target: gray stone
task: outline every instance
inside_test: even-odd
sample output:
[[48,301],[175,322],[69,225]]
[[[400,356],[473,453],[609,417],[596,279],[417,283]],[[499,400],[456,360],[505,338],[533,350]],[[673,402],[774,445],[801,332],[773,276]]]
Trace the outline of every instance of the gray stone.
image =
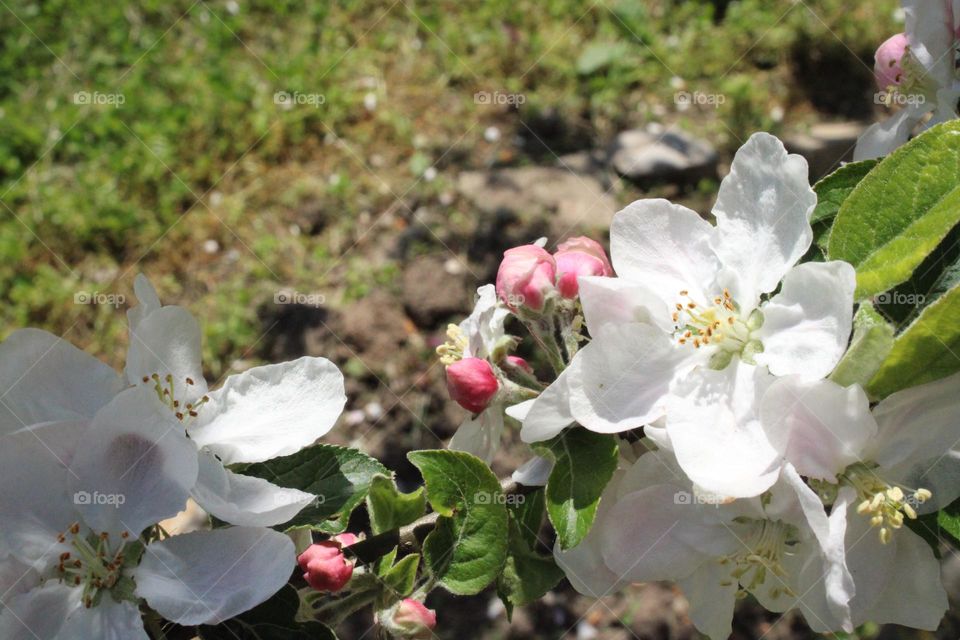
[[853,152],[858,138],[866,128],[864,124],[859,122],[816,123],[806,131],[785,136],[784,143],[788,151],[799,154],[807,159],[810,169],[811,180],[815,180],[833,171],[843,162],[852,160]]
[[667,181],[690,181],[715,175],[719,158],[717,152],[709,143],[695,138],[677,129],[664,129],[654,126],[643,130],[637,129],[621,132],[616,138],[610,150],[611,162],[618,173],[632,180],[642,182]]

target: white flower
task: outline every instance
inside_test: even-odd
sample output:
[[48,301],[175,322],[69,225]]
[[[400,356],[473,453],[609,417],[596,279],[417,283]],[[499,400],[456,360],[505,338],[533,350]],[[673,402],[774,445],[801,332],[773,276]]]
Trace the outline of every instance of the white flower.
[[762,400],[761,419],[771,442],[832,506],[832,513],[847,512],[847,517],[837,520],[834,535],[846,540],[848,565],[856,581],[857,595],[851,603],[854,625],[869,620],[881,623],[890,622],[918,628],[935,629],[948,604],[939,579],[939,565],[927,543],[903,525],[905,519],[944,507],[960,495],[960,484],[956,480],[960,466],[960,406],[957,402],[960,375],[896,392],[870,410],[868,398],[858,386],[844,388],[829,381],[805,381],[791,376],[774,382]]
[[[498,299],[494,285],[489,284],[478,288],[476,304],[471,314],[458,325],[452,325],[448,331],[450,342],[441,349],[441,361],[447,364],[463,358],[491,359],[505,337],[504,324],[510,312]],[[490,463],[499,449],[504,422],[503,416],[504,410],[503,403],[495,400],[480,414],[467,418],[460,426],[449,443],[449,448],[470,453]]]
[[[155,523],[182,510],[198,474],[196,449],[164,406],[147,390],[129,389],[117,395],[94,415],[86,428],[71,421],[35,425],[0,437],[0,467],[6,471],[0,490],[0,536],[6,558],[0,562],[7,583],[16,586],[0,611],[0,637],[12,639],[146,638],[137,603],[141,597],[166,618],[185,624],[217,623],[261,603],[286,582],[294,562],[293,544],[285,535],[267,529],[238,527],[211,532],[186,534],[165,540],[143,537]],[[65,465],[58,452],[61,437],[78,444]],[[22,569],[20,578],[8,575]]]
[[[693,211],[663,200],[639,200],[617,214],[611,228],[611,256],[618,278],[582,277],[580,294],[592,342],[582,349],[554,384],[541,395],[526,416],[521,435],[526,442],[548,439],[574,421],[596,432],[613,433],[637,428],[667,415],[667,429],[672,439],[677,428],[666,408],[672,397],[693,397],[700,406],[725,404],[727,395],[709,392],[711,387],[737,385],[745,388],[760,383],[745,380],[751,376],[801,374],[815,379],[832,371],[846,348],[852,324],[855,272],[846,262],[796,264],[810,246],[813,236],[809,218],[817,199],[808,182],[806,161],[800,156],[789,155],[776,137],[756,133],[736,154],[729,175],[723,180],[714,210],[717,226],[711,225]],[[686,472],[696,473],[686,461],[713,455],[716,463],[742,472],[762,466],[762,461],[740,459],[738,452],[751,456],[763,448],[769,460],[774,453],[762,443],[729,453],[716,442],[699,438],[687,452],[682,436],[674,446]],[[758,495],[776,479],[775,473],[737,492],[710,486],[711,491],[733,496]]]
[[272,526],[289,520],[316,497],[311,494],[277,486],[265,480],[238,474],[226,469],[224,465],[259,462],[294,453],[323,436],[333,427],[346,402],[343,378],[336,366],[324,358],[304,357],[291,362],[256,367],[241,374],[228,377],[220,388],[208,392],[201,365],[201,335],[198,323],[186,309],[176,306],[162,306],[151,284],[141,275],[135,280],[135,291],[140,304],[129,311],[130,343],[125,372],[130,384],[152,389],[177,418],[199,453],[199,475],[190,495],[209,513],[231,524],[250,526]]
[[764,498],[730,501],[696,491],[667,451],[657,450],[646,453],[618,476],[605,492],[593,529],[579,546],[565,553],[555,549],[557,560],[577,590],[597,598],[634,581],[677,580],[690,602],[690,616],[697,628],[714,639],[729,637],[734,606],[738,593],[749,592],[772,612],[800,608],[809,620],[823,619],[849,629],[847,602],[852,594],[852,579],[844,567],[842,547],[829,539],[829,522],[818,498],[791,468]]
[[956,61],[958,43],[957,30],[960,26],[960,3],[956,0],[903,0],[906,23],[905,32],[909,46],[902,62],[903,78],[896,90],[896,94],[905,98],[905,106],[884,121],[873,125],[859,137],[854,155],[855,161],[885,156],[909,140],[917,127],[930,113],[934,114],[922,127],[927,128],[958,117],[957,106],[960,95],[960,77],[957,72]]

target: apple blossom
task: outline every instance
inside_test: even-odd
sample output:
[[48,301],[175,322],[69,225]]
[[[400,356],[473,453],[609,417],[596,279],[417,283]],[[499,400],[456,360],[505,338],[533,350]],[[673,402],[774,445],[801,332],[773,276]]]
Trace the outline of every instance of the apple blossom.
[[260,366],[227,378],[219,390],[209,391],[202,372],[200,327],[191,314],[180,306],[161,306],[158,296],[146,278],[141,275],[135,280],[135,291],[140,304],[129,310],[130,344],[125,371],[130,384],[152,389],[179,422],[197,449],[199,474],[191,495],[203,509],[225,522],[246,526],[271,526],[288,521],[315,498],[312,494],[277,486],[263,479],[243,475],[225,468],[230,464],[260,462],[296,452],[316,441],[333,427],[346,402],[343,377],[334,364],[324,358],[306,357],[287,363]]
[[878,82],[889,82],[892,77],[896,86],[896,96],[902,98],[903,106],[885,121],[872,125],[859,137],[854,154],[855,161],[885,156],[909,140],[920,124],[925,129],[958,117],[957,106],[960,95],[960,78],[956,65],[956,51],[960,38],[957,34],[960,23],[960,4],[953,0],[902,0],[906,20],[905,33],[906,43],[897,36],[887,40],[877,51],[876,62]]
[[473,414],[478,414],[485,410],[495,397],[500,388],[500,384],[491,364],[487,361],[477,358],[465,358],[446,366],[447,387],[451,398]]
[[939,567],[931,549],[916,533],[902,526],[905,520],[946,506],[960,495],[960,486],[956,482],[960,452],[960,406],[955,402],[960,373],[946,378],[899,391],[882,400],[872,411],[866,393],[857,385],[845,388],[831,381],[809,381],[790,376],[773,382],[762,400],[761,418],[771,442],[832,506],[831,513],[847,512],[846,518],[838,521],[832,535],[846,540],[848,564],[856,580],[857,592],[851,603],[854,625],[865,621],[888,622],[934,630],[947,607],[946,596],[939,581]]
[[510,308],[514,310],[522,308],[537,312],[543,309],[546,298],[553,292],[556,275],[556,264],[553,256],[540,246],[535,244],[517,246],[507,250],[499,267],[496,280],[496,291],[501,300]]
[[[616,215],[611,230],[612,258],[618,277],[580,277],[580,297],[592,341],[577,353],[567,369],[534,403],[523,422],[522,438],[529,443],[551,438],[574,421],[602,434],[636,429],[666,415],[671,439],[681,423],[671,420],[666,407],[680,397],[696,396],[702,385],[700,405],[724,404],[729,397],[709,390],[715,385],[745,388],[742,413],[751,411],[758,392],[749,377],[799,373],[815,379],[829,374],[844,353],[851,332],[855,275],[852,266],[841,261],[795,264],[808,250],[813,236],[809,218],[817,199],[808,182],[806,160],[786,152],[781,142],[770,134],[754,134],[736,154],[729,175],[723,180],[714,212],[718,222],[714,227],[694,212],[663,200],[638,200]],[[740,488],[703,486],[712,491],[735,497],[758,495],[775,481],[776,473],[756,475],[766,462],[753,459],[760,450],[769,462],[776,456],[759,431],[733,423],[729,432],[745,445],[727,452],[715,438],[677,438],[676,451],[686,472],[694,475],[704,455],[747,478]],[[759,440],[756,447],[747,445],[754,434]]]
[[795,472],[790,472],[763,498],[731,501],[697,491],[667,451],[653,448],[633,464],[622,468],[604,493],[594,527],[580,545],[566,552],[555,549],[557,560],[577,590],[592,597],[601,597],[632,582],[676,579],[690,601],[690,617],[699,630],[716,640],[729,637],[734,604],[738,596],[749,592],[774,612],[800,607],[808,618],[826,618],[849,629],[847,601],[852,593],[852,580],[844,565],[842,550],[829,537],[829,520],[818,499]]
[[[84,425],[67,421],[32,426],[0,437],[0,467],[10,471],[0,489],[0,533],[10,557],[31,568],[24,587],[5,600],[0,616],[0,636],[7,638],[86,638],[103,637],[146,638],[138,606],[140,597],[167,619],[184,624],[218,623],[263,602],[286,582],[294,560],[292,542],[284,535],[265,528],[236,527],[210,532],[190,533],[163,540],[141,536],[141,532],[182,509],[199,472],[196,451],[170,413],[153,394],[134,388],[119,393]],[[62,435],[77,444],[67,465],[46,443]],[[76,429],[84,431],[81,439],[71,437]]]
[[556,266],[557,289],[562,297],[570,299],[577,297],[579,291],[578,278],[582,276],[613,276],[613,270],[604,250],[600,244],[590,238],[581,236],[569,239],[559,245],[554,255]]

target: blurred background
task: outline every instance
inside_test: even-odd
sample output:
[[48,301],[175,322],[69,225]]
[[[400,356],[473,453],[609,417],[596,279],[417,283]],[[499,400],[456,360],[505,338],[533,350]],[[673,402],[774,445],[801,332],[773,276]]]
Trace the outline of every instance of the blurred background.
[[[412,482],[418,477],[403,457],[409,449],[441,447],[465,415],[447,396],[434,352],[448,324],[470,311],[475,287],[493,279],[502,249],[546,235],[551,247],[568,236],[589,233],[604,242],[612,213],[637,197],[669,197],[707,214],[733,152],[755,130],[771,131],[809,159],[814,178],[850,156],[857,134],[885,108],[874,103],[873,50],[903,26],[895,0],[613,0],[373,1],[304,2],[232,0],[109,2],[0,0],[0,337],[24,325],[44,327],[120,367],[126,347],[126,309],[133,304],[132,279],[141,271],[153,280],[165,302],[186,305],[201,319],[209,381],[256,364],[307,355],[326,355],[345,369],[350,400],[334,441],[360,447]],[[493,594],[437,605],[449,638],[695,638],[682,597],[668,586],[646,585],[597,603],[578,597],[565,583],[538,605],[516,612],[512,628]],[[811,637],[799,616],[778,618],[744,602],[735,625],[736,637]],[[505,475],[528,456],[513,432],[494,469]],[[864,629],[863,637],[896,637],[897,630]],[[957,637],[957,626],[947,622],[940,637]]]

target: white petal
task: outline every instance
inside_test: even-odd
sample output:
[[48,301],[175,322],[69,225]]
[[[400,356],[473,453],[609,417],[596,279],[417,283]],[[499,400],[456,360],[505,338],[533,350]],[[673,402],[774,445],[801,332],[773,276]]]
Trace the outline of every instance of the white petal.
[[853,463],[862,461],[867,444],[877,434],[877,425],[869,410],[869,400],[858,384],[845,388],[829,380],[804,380],[794,375],[779,379],[770,386],[761,403],[761,421],[770,443],[804,476],[835,482],[837,474]]
[[662,484],[623,496],[612,506],[608,515],[598,527],[601,538],[601,550],[606,565],[624,580],[632,582],[683,578],[691,574],[709,558],[691,545],[691,539],[725,537],[724,529],[720,526],[710,527],[703,519],[700,507],[684,497],[683,492],[676,485]]
[[511,479],[517,483],[526,486],[545,486],[552,470],[554,463],[547,458],[539,456],[535,456],[521,465],[517,470],[513,472]]
[[672,311],[658,295],[639,282],[622,278],[591,276],[580,276],[579,281],[579,294],[583,309],[586,323],[592,332],[596,332],[605,323],[644,323],[656,325],[666,332],[672,332],[674,327],[671,316]]
[[525,420],[537,399],[534,398],[506,407],[504,411],[506,415],[521,423]]
[[[149,314],[141,320],[136,329],[130,330],[130,342],[125,370],[128,382],[153,388],[156,382],[150,378],[155,374],[159,376],[164,387],[170,384],[163,379],[170,375],[177,399],[183,403],[195,401],[206,392],[206,383],[203,377],[201,361],[201,330],[195,318],[184,307],[166,306]],[[188,378],[193,384],[187,383]]]
[[499,302],[494,285],[488,284],[477,289],[476,303],[473,312],[459,326],[468,339],[468,346],[464,355],[468,357],[487,358],[493,353],[497,343],[504,335],[504,323],[510,312],[506,307]]
[[134,283],[134,292],[138,301],[137,305],[128,310],[127,315],[130,330],[135,330],[146,316],[161,308],[161,303],[158,294],[153,286],[142,272],[136,276]]
[[111,368],[62,339],[44,331],[33,329],[22,329],[13,332],[0,346],[0,435],[37,423],[72,420],[89,419],[118,392],[124,388],[123,381]]
[[501,447],[501,437],[504,425],[503,416],[503,407],[498,404],[494,404],[477,416],[469,418],[462,423],[451,439],[449,445],[450,449],[470,453],[482,459],[489,465]]
[[772,378],[763,367],[754,367],[736,360],[722,371],[700,369],[690,374],[678,387],[676,394],[670,398],[667,413],[667,432],[678,462],[693,482],[708,492],[726,497],[752,497],[761,494],[776,481],[780,468],[780,456],[767,440],[759,419],[759,401]]
[[634,202],[616,214],[611,225],[611,253],[612,263],[619,277],[647,286],[667,304],[672,304],[680,298],[680,291],[688,291],[697,302],[704,302],[713,295],[704,289],[711,286],[720,265],[710,246],[710,240],[714,235],[714,228],[694,211],[661,199],[648,199]]
[[781,142],[775,137],[765,133],[755,133],[736,153],[729,174],[721,183],[714,213],[718,221],[714,249],[725,267],[738,275],[739,287],[734,296],[743,309],[754,309],[761,294],[773,291],[786,273],[806,252],[812,240],[812,231],[809,221],[817,197],[809,185],[807,161],[801,156],[787,153]]
[[25,593],[7,597],[4,601],[4,607],[0,612],[0,638],[7,640],[39,640],[56,639],[67,615],[80,605],[80,594],[79,590],[51,581],[42,587]]
[[851,615],[849,602],[856,592],[853,578],[847,567],[844,541],[846,526],[847,509],[845,502],[838,502],[829,516],[825,512],[822,502],[817,494],[807,486],[795,468],[789,464],[784,466],[782,473],[784,480],[796,493],[796,497],[819,547],[817,555],[821,558],[823,571],[824,597],[832,618],[840,622],[842,628],[852,628]]
[[730,579],[730,566],[724,566],[717,562],[710,562],[705,564],[692,575],[678,582],[690,605],[689,615],[696,628],[713,640],[724,640],[731,635],[732,621],[738,587],[735,580]]
[[898,391],[880,402],[873,412],[880,430],[876,439],[877,446],[870,452],[871,459],[885,468],[899,465],[931,462],[945,455],[948,451],[960,448],[960,403],[957,398],[960,391],[960,373],[939,380]]
[[[571,368],[567,367],[528,407],[523,403],[507,410],[509,416],[521,419],[522,425],[520,435],[523,442],[531,443],[550,439],[557,435],[574,421],[573,417],[570,411],[569,388],[568,384],[571,376]],[[572,362],[581,356],[579,352]],[[524,416],[520,417],[525,410]]]
[[901,110],[881,122],[872,124],[858,139],[854,154],[854,160],[859,161],[884,157],[909,140],[912,131],[924,114],[926,110],[919,110],[913,107],[908,107]]
[[846,505],[845,534],[846,561],[856,586],[856,592],[853,599],[849,602],[854,625],[858,626],[869,620],[875,604],[882,595],[888,584],[896,584],[904,577],[895,573],[893,564],[896,556],[897,538],[899,534],[910,534],[906,527],[894,533],[891,543],[883,545],[879,539],[877,528],[870,525],[869,518],[856,512],[858,501],[852,488],[843,488],[840,492],[841,499],[835,503],[835,508],[839,509]]
[[266,600],[287,582],[295,566],[294,544],[286,535],[264,528],[234,527],[206,532],[195,532],[176,536],[148,545],[140,565],[135,569],[136,593],[165,618],[184,625],[216,624],[250,609]]
[[67,617],[59,633],[54,640],[76,640],[81,639],[114,640],[149,640],[137,605],[129,601],[117,602],[105,594],[98,605],[92,608],[78,607]]
[[346,401],[343,376],[333,363],[323,358],[304,357],[291,362],[258,367],[228,378],[221,388],[209,394],[210,401],[201,408],[196,422],[188,431],[198,446],[210,448],[226,464],[241,462],[258,462],[294,453],[316,441],[332,428],[342,411]]
[[566,371],[569,375],[571,413],[578,422],[590,430],[602,433],[614,433],[637,428],[663,415],[671,383],[694,365],[698,353],[693,349],[678,348],[672,339],[655,327],[644,324],[602,325],[589,344],[579,352]]
[[196,446],[188,440],[182,426],[151,390],[137,386],[123,392],[97,413],[70,464],[68,477],[71,494],[86,523],[95,531],[119,534],[126,532],[135,538],[145,528],[181,511],[197,478],[198,468]]
[[66,469],[49,447],[30,429],[0,437],[0,469],[4,469],[3,480],[0,485],[0,536],[6,549],[25,562],[38,564],[38,571],[54,565],[58,554],[64,550],[57,543],[57,536],[65,531],[77,518],[72,499],[68,493]]
[[756,363],[767,365],[773,375],[800,374],[810,378],[823,378],[831,372],[846,350],[852,326],[853,304],[856,276],[853,267],[841,260],[823,263],[806,263],[791,270],[784,279],[781,291],[762,307],[764,323],[756,335],[762,342],[764,351],[756,356]]
[[869,611],[863,612],[862,618],[879,624],[889,623],[933,631],[937,629],[948,608],[948,599],[940,578],[940,565],[927,542],[905,527],[894,533],[894,540],[891,545],[895,544],[896,554],[891,563],[888,575],[892,578],[886,584],[886,588]]
[[201,451],[199,457],[199,472],[196,485],[190,494],[202,508],[222,521],[241,526],[272,526],[287,522],[314,500],[317,496],[294,489],[279,487],[263,479],[233,473],[227,469],[209,452]]

